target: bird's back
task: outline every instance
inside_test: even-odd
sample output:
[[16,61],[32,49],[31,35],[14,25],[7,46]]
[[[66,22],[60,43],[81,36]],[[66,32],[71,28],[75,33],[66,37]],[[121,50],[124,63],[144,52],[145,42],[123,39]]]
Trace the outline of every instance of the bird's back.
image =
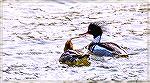
[[100,46],[105,48],[111,51],[116,54],[121,55],[127,55],[127,52],[121,47],[115,43],[111,42],[103,42],[99,44]]

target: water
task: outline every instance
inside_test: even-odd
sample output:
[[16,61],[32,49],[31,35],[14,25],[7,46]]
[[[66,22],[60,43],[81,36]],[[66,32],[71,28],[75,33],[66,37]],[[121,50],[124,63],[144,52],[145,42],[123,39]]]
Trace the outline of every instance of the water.
[[[147,25],[148,24],[147,20],[148,13],[146,8],[148,4],[144,3],[68,3],[62,4],[57,2],[45,3],[14,3],[4,2],[3,5],[3,17],[1,18],[3,21],[3,28],[2,26],[3,34],[3,53],[2,51],[3,59],[3,69],[2,67],[3,75],[3,80],[29,80],[27,79],[36,80],[147,80],[148,55],[147,52],[147,37],[146,31],[148,30]],[[104,20],[110,23],[106,27],[107,30],[104,33],[102,37],[102,41],[109,41],[114,42],[123,47],[127,49],[128,53],[132,54],[134,55],[129,55],[129,58],[121,58],[101,57],[97,57],[91,56],[91,65],[88,67],[69,67],[63,64],[60,64],[58,60],[63,52],[63,48],[65,43],[68,39],[76,36],[80,33],[85,32],[90,22],[99,21]],[[87,37],[72,40],[76,48],[81,48],[91,42],[93,36],[88,36]]]

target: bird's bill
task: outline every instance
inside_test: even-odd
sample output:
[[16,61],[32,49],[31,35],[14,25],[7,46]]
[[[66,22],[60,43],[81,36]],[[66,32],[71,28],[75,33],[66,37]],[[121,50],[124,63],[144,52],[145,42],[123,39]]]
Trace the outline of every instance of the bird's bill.
[[85,33],[80,34],[77,36],[70,39],[70,40],[78,38],[85,36],[87,35],[85,34],[89,34],[89,32],[85,32]]
[[89,32],[84,32],[86,33],[79,34],[79,36],[83,36],[84,35],[89,34]]

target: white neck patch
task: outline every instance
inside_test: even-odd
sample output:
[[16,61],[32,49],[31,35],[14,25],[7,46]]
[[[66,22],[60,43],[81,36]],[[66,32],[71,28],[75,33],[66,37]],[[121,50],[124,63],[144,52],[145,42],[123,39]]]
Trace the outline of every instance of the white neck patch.
[[100,43],[101,37],[100,35],[96,37],[92,42],[96,43]]

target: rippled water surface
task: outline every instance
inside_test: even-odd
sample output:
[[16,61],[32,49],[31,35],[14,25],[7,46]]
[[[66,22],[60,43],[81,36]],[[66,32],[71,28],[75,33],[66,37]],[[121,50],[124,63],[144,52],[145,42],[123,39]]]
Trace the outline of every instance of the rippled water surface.
[[[3,53],[3,80],[24,80],[28,79],[45,80],[107,80],[147,80],[147,56],[148,58],[147,49],[147,38],[146,34],[147,28],[147,19],[148,13],[147,4],[141,3],[66,3],[64,4],[53,2],[49,3],[3,3],[3,17],[1,18],[3,21]],[[97,57],[91,56],[91,65],[88,67],[69,67],[63,64],[60,64],[58,60],[63,52],[63,48],[66,40],[86,31],[88,26],[90,22],[101,21],[99,20],[103,20],[110,23],[106,26],[106,30],[102,36],[102,41],[109,41],[114,42],[123,47],[126,48],[129,54],[129,58],[121,58],[101,57]],[[82,38],[78,39],[74,39],[73,42],[76,48],[81,48],[91,42],[93,36],[89,36]]]

